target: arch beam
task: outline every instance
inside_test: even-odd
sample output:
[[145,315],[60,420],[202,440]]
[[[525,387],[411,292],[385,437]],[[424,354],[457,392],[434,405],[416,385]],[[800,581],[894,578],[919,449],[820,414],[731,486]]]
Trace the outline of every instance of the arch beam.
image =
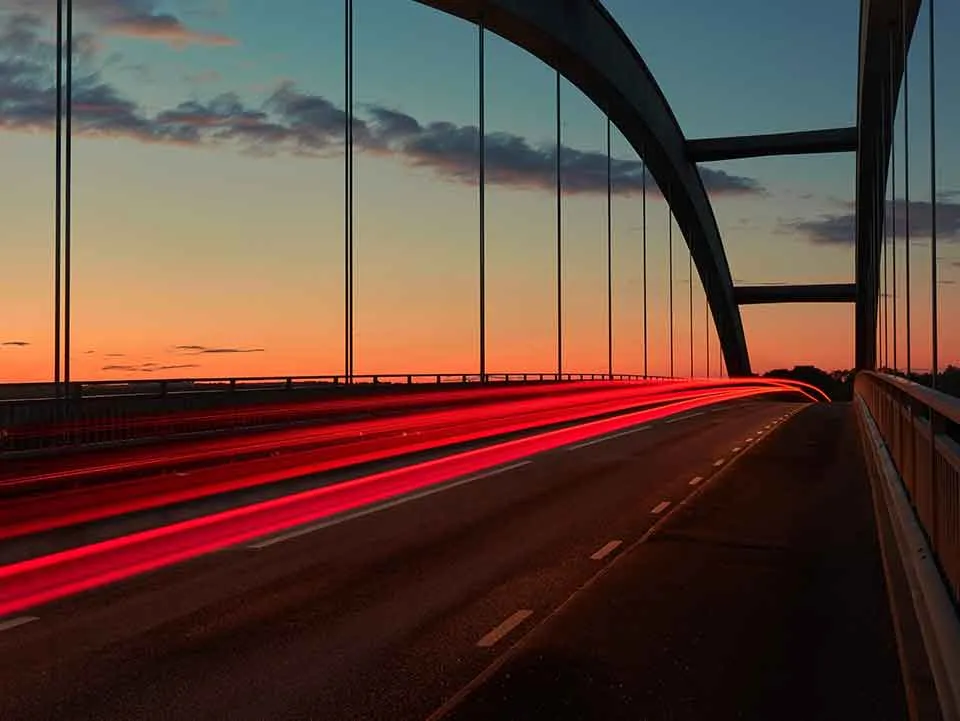
[[695,163],[688,156],[686,139],[658,84],[628,37],[598,0],[416,0],[471,22],[483,21],[486,28],[527,51],[558,70],[610,118],[645,162],[659,189],[669,189],[671,207],[689,247],[708,300],[730,375],[750,375],[750,365],[740,313],[734,296],[733,283],[713,210]]

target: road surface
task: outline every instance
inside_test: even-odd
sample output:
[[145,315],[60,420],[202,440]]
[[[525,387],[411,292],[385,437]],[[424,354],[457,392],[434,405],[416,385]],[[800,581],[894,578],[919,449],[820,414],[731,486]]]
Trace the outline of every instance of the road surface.
[[[855,448],[850,438],[834,438],[836,409],[783,404],[752,401],[656,422],[629,433],[531,457],[525,462],[433,494],[300,534],[292,533],[224,551],[44,606],[0,623],[0,719],[424,719],[445,708],[456,718],[559,718],[555,702],[568,705],[568,718],[616,718],[621,696],[633,703],[631,718],[801,718],[902,718],[902,698],[890,625],[884,614],[883,578],[868,531],[871,512],[864,479],[837,454]],[[788,472],[783,451],[798,444],[807,464],[802,479]],[[828,441],[823,458],[812,460],[806,443]],[[843,676],[851,659],[867,663],[854,679]],[[837,514],[853,509],[853,522],[838,531]],[[826,593],[804,594],[804,581],[811,581]],[[519,689],[508,681],[519,674],[532,681]],[[757,546],[737,545],[742,530]],[[509,652],[518,639],[529,645]],[[702,684],[687,684],[694,671]]]

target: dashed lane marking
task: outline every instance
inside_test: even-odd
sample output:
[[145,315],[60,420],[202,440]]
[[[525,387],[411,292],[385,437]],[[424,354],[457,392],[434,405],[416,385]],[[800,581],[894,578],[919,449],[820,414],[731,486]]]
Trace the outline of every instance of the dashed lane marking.
[[620,546],[622,545],[622,540],[612,540],[606,544],[589,557],[592,560],[598,561],[603,559],[614,551]]
[[516,612],[509,617],[489,632],[478,641],[476,645],[482,648],[487,648],[493,646],[532,615],[533,611],[528,609],[524,609]]

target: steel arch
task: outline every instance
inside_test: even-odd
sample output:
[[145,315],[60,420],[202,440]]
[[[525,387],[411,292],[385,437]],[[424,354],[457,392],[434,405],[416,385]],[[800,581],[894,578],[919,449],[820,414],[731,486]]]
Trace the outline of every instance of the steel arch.
[[556,69],[604,111],[642,157],[659,187],[670,189],[670,203],[691,252],[708,299],[730,376],[750,375],[750,363],[739,308],[735,300],[732,279],[712,206],[695,163],[688,156],[686,139],[664,95],[634,45],[599,0],[415,0],[465,20],[483,23],[489,30],[529,52]]

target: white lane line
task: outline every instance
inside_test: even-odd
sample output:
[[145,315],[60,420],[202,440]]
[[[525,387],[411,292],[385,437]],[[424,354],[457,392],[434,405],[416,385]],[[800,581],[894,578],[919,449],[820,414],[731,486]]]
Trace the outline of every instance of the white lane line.
[[718,467],[722,466],[725,462],[726,458],[721,458],[714,462],[714,467]]
[[573,451],[594,445],[603,442],[628,435],[650,429],[653,426],[646,425],[609,435],[604,436],[570,446],[565,449],[568,451]]
[[7,621],[0,621],[0,632],[6,631],[26,624],[38,620],[38,617],[28,616],[23,616],[5,620]]
[[690,486],[695,486],[702,482],[704,479],[700,476],[696,476],[688,482]]
[[734,447],[732,450],[733,453],[737,453],[741,451],[741,447]]
[[663,501],[660,503],[651,510],[651,514],[658,515],[667,509],[671,505],[671,501]]
[[532,610],[525,609],[517,611],[489,632],[478,641],[476,645],[482,648],[491,647],[508,634],[534,613]]
[[603,559],[615,550],[622,544],[622,540],[612,540],[606,544],[589,557],[591,558],[589,559],[598,561]]
[[286,541],[290,540],[348,521],[401,505],[410,501],[416,500],[486,478],[500,474],[531,464],[530,459],[497,468],[479,474],[471,475],[454,482],[443,484],[438,487],[428,489],[407,495],[379,504],[360,509],[354,512],[327,519],[311,525],[298,528],[287,533],[270,537],[254,544],[249,544],[249,548],[259,550]]

